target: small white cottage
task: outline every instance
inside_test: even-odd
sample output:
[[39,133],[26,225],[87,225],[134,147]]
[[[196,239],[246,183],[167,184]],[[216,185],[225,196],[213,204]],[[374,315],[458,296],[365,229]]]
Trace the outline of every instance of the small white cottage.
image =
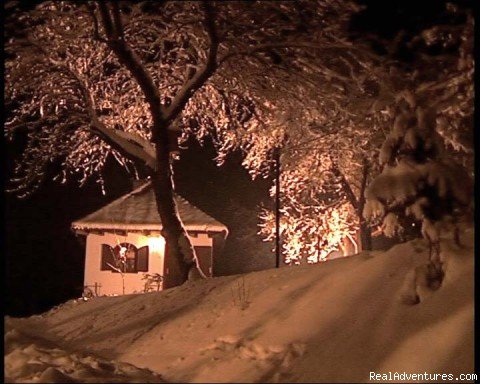
[[[176,279],[175,272],[169,270],[169,257],[161,231],[162,225],[156,206],[154,193],[150,182],[146,182],[132,191],[86,217],[72,223],[72,229],[78,235],[85,237],[86,251],[84,279],[85,288],[97,295],[128,294],[148,291],[149,285],[156,277],[161,276],[163,281],[156,280],[158,289],[164,289],[173,286]],[[228,231],[226,226],[211,217],[177,195],[176,201],[180,217],[187,231],[198,256],[201,269],[206,276],[214,276],[214,260],[219,257]]]

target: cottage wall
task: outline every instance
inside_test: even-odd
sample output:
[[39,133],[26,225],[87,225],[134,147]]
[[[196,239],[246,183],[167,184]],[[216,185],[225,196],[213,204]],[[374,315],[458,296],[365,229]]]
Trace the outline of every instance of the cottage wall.
[[[163,276],[164,239],[160,237],[148,237],[144,235],[136,233],[129,233],[125,236],[121,236],[111,233],[106,232],[103,234],[88,234],[86,242],[86,257],[85,264],[84,285],[89,287],[93,291],[96,284],[101,286],[97,290],[97,294],[101,295],[122,294],[122,277],[120,273],[101,270],[101,262],[102,244],[107,244],[113,247],[120,243],[124,242],[133,244],[138,248],[145,246],[149,246],[149,269],[148,273],[159,273]],[[126,294],[130,293],[143,292],[145,283],[142,279],[144,272],[137,273],[124,273],[125,291]]]
[[[164,263],[165,241],[160,235],[148,236],[133,232],[128,232],[126,236],[121,236],[113,233],[105,232],[102,234],[98,233],[88,233],[86,241],[86,257],[85,262],[84,285],[88,287],[99,295],[109,295],[116,294],[121,295],[123,291],[122,287],[123,283],[121,274],[110,271],[102,271],[101,266],[102,244],[107,244],[113,247],[120,243],[130,243],[134,245],[138,248],[145,246],[149,246],[149,254],[148,273],[158,273],[163,276],[168,272],[164,270]],[[144,292],[145,282],[142,278],[145,272],[137,273],[124,273],[125,294],[138,293]],[[205,233],[198,233],[191,237],[193,246],[212,247],[212,238]],[[204,271],[206,275],[211,275],[210,271]]]
[[[197,232],[194,234],[190,234],[190,241],[194,247],[210,247],[210,252],[214,245],[212,237],[208,236],[208,233]],[[206,276],[212,276],[213,270],[213,252],[210,253],[209,258],[211,260],[207,260],[205,252],[197,252],[197,256],[201,257],[200,264],[202,270]]]

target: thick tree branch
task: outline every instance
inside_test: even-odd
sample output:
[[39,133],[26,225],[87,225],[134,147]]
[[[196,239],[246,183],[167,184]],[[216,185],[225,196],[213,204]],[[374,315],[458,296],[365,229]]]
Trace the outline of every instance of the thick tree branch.
[[347,198],[354,208],[356,210],[357,210],[359,206],[359,202],[356,197],[350,185],[346,179],[344,175],[339,169],[337,166],[333,166],[332,173],[333,171],[334,175],[340,178],[340,182],[345,193]]
[[96,113],[93,102],[93,98],[79,75],[69,71],[76,79],[84,99],[87,112],[90,118],[90,127],[93,132],[101,137],[101,138],[115,149],[119,150],[126,157],[135,161],[141,161],[146,165],[153,170],[156,165],[155,156],[155,150],[151,143],[137,135],[131,134],[124,131],[108,128],[105,124],[101,122]]
[[140,161],[150,168],[155,170],[155,150],[151,143],[137,135],[131,134],[124,131],[108,128],[105,124],[101,122],[96,113],[91,95],[79,76],[74,74],[71,72],[76,79],[81,90],[85,103],[85,107],[90,118],[90,127],[91,131],[103,139],[104,141],[115,149],[120,151],[124,156],[136,162]]
[[166,130],[167,126],[163,108],[162,108],[160,95],[157,87],[153,79],[141,62],[140,59],[130,47],[123,38],[123,30],[120,19],[119,10],[115,10],[114,4],[113,20],[107,3],[103,2],[98,2],[103,25],[107,35],[107,44],[117,56],[120,61],[130,72],[140,86],[148,104],[154,124],[152,135],[153,141],[157,141],[158,137],[162,132],[158,132],[163,128]]
[[182,111],[195,91],[202,87],[206,82],[215,72],[218,67],[217,60],[219,41],[217,29],[215,23],[215,13],[211,3],[205,0],[202,4],[204,12],[204,25],[209,38],[210,47],[205,64],[202,69],[197,72],[191,79],[187,81],[177,94],[166,112],[166,119],[170,122],[174,120]]
[[101,137],[105,141],[114,148],[118,150],[129,159],[136,161],[141,161],[151,169],[155,169],[155,150],[151,143],[144,139],[136,135],[123,131],[109,128],[103,123],[99,119],[95,111],[93,98],[81,76],[72,71],[66,66],[61,66],[61,64],[53,60],[50,60],[52,63],[65,70],[76,79],[85,103],[85,107],[90,118],[90,127],[93,132]]
[[95,6],[94,4],[90,2],[86,4],[86,7],[88,11],[92,18],[94,31],[93,36],[94,40],[103,41],[101,42],[105,42],[107,41],[100,36],[99,25],[97,16],[95,12]]
[[40,50],[45,57],[56,70],[66,73],[69,76],[74,78],[82,95],[84,106],[90,120],[89,126],[92,132],[101,137],[105,142],[121,152],[126,157],[135,162],[140,161],[152,169],[155,169],[155,150],[150,142],[136,135],[124,131],[108,128],[105,124],[101,122],[96,113],[93,97],[87,88],[85,80],[77,73],[70,68],[67,64],[50,57],[43,47],[28,39],[28,43]]
[[114,35],[114,30],[112,20],[110,16],[110,13],[107,5],[106,2],[97,2],[99,6],[99,9],[102,20],[102,22],[107,38],[111,39],[116,37],[118,37]]
[[155,157],[155,152],[153,146],[146,140],[142,143],[140,138],[127,132],[109,128],[99,120],[92,120],[90,127],[91,131],[98,135],[100,137],[107,143],[115,149],[119,150],[120,153],[131,160],[137,161],[141,160],[145,165],[151,169],[155,169],[156,164]]
[[363,159],[362,174],[360,189],[360,197],[359,195],[358,203],[357,212],[363,216],[363,208],[365,204],[365,192],[367,184],[369,170],[370,170],[369,164],[367,159]]
[[123,23],[122,23],[120,11],[118,2],[112,2],[112,6],[113,22],[114,27],[116,36],[121,39],[124,39],[124,34]]

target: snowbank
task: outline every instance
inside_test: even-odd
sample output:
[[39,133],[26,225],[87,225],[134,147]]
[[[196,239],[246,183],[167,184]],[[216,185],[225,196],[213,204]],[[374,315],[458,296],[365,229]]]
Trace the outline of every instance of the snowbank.
[[60,308],[42,315],[24,319],[6,319],[6,376],[12,381],[66,382],[64,380],[127,382],[140,381],[211,382],[368,382],[370,372],[445,373],[456,375],[473,372],[473,230],[463,234],[466,247],[459,249],[448,240],[442,243],[446,274],[442,287],[433,292],[419,286],[418,291],[421,301],[418,305],[406,305],[402,300],[406,285],[413,270],[427,261],[427,248],[422,239],[399,245],[384,253],[370,252],[313,266],[285,268],[192,282],[165,292],[98,298],[85,302],[68,302]]
[[[51,342],[42,338],[36,338],[19,331],[11,326],[12,321],[8,318],[5,323],[6,327],[5,334],[5,382],[38,383],[112,383],[123,382],[138,383],[163,382],[160,376],[147,369],[141,369],[127,363],[111,361],[83,353],[76,353],[68,352],[57,347]],[[36,333],[42,329],[35,329]]]

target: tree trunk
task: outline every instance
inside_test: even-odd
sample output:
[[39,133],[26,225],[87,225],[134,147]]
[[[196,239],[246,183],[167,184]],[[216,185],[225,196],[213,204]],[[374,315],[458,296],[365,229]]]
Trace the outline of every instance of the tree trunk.
[[371,229],[362,216],[359,217],[360,223],[360,230],[361,250],[364,251],[368,251],[372,250],[372,240]]
[[170,161],[171,143],[178,141],[170,136],[179,134],[171,129],[173,122],[183,110],[195,91],[199,89],[215,72],[217,65],[216,59],[219,43],[215,23],[215,16],[213,7],[207,2],[203,2],[205,18],[205,29],[210,41],[210,45],[205,66],[194,76],[182,86],[168,109],[162,106],[159,91],[151,75],[133,49],[129,46],[124,37],[124,31],[118,2],[97,2],[107,40],[106,41],[119,60],[130,72],[142,90],[149,107],[153,122],[152,133],[152,141],[155,146],[156,160],[154,169],[151,173],[157,208],[162,224],[162,234],[166,241],[165,252],[164,288],[168,288],[184,283],[188,278],[190,268],[196,264],[200,277],[206,277],[201,270],[192,245],[178,215],[174,198],[172,172]]
[[363,215],[363,211],[365,204],[365,193],[370,167],[369,161],[365,157],[363,160],[361,183],[358,200],[349,183],[341,171],[335,166],[333,169],[334,174],[340,177],[343,190],[348,200],[354,209],[358,218],[360,234],[361,250],[372,250],[372,243],[371,230]]
[[152,185],[153,185],[157,208],[162,224],[162,234],[166,242],[164,260],[164,288],[168,288],[180,285],[187,281],[190,268],[195,264],[195,258],[193,250],[185,230],[179,218],[174,198],[172,174],[169,151],[162,147],[161,143],[156,145],[157,164],[157,168],[152,175]]
[[372,250],[372,242],[371,229],[368,223],[365,219],[363,212],[365,204],[365,193],[370,167],[369,161],[365,157],[363,160],[362,175],[359,198],[357,202],[356,210],[358,219],[360,224],[361,251],[368,251]]
[[455,226],[453,234],[453,238],[454,242],[458,247],[462,247],[460,236],[460,230],[457,224],[455,224]]

